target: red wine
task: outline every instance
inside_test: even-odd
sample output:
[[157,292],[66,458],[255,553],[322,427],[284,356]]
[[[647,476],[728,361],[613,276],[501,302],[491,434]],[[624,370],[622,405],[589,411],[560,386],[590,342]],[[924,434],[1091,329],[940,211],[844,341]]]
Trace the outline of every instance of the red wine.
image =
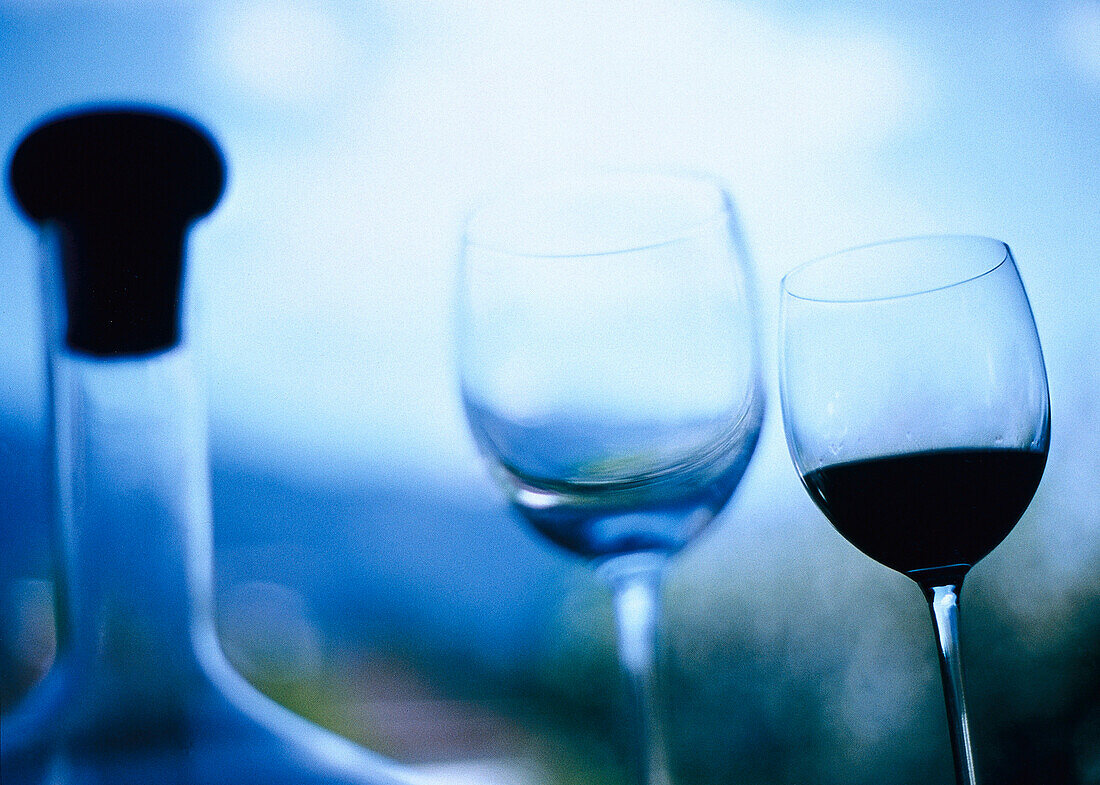
[[1046,464],[1046,451],[1011,449],[952,449],[896,455],[836,464],[807,473],[802,479],[814,500],[842,535],[871,558],[921,581],[915,571],[947,569],[961,575],[1002,541],[1013,528],[1032,499]]

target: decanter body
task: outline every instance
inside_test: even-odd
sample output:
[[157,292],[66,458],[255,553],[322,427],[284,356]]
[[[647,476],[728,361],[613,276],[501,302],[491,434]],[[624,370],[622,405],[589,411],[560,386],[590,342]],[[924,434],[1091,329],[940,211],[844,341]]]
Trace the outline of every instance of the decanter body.
[[224,184],[224,163],[211,138],[183,117],[149,108],[113,109],[65,115],[34,130],[17,149],[11,168],[12,189],[22,209],[42,229],[53,436],[58,657],[53,668],[2,725],[0,756],[4,785],[110,783],[269,783],[389,785],[405,780],[394,764],[305,721],[261,695],[231,668],[219,647],[213,621],[211,523],[205,418],[190,349],[179,319],[185,233],[192,221],[213,209]]

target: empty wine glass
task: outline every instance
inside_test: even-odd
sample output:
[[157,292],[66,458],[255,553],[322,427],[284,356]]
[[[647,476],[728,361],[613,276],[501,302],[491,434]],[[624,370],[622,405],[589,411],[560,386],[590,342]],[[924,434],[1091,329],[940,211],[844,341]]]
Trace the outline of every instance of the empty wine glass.
[[667,560],[699,534],[724,506],[742,478],[757,441],[764,405],[746,258],[728,195],[707,179],[647,173],[590,173],[521,187],[490,201],[472,214],[464,235],[457,312],[458,363],[463,401],[473,436],[515,509],[543,536],[593,563],[611,588],[616,612],[620,659],[631,683],[636,710],[639,782],[667,783],[665,752],[653,699],[653,672],[661,571]]
[[780,348],[780,391],[787,442],[796,467],[811,497],[842,535],[870,557],[912,578],[924,591],[933,615],[958,784],[973,785],[975,778],[958,650],[957,609],[959,591],[967,571],[1006,537],[1029,504],[1043,474],[1049,442],[1049,400],[1044,361],[1028,300],[1009,247],[997,240],[969,236],[944,236],[907,239],[865,246],[808,263],[789,273],[783,281]]

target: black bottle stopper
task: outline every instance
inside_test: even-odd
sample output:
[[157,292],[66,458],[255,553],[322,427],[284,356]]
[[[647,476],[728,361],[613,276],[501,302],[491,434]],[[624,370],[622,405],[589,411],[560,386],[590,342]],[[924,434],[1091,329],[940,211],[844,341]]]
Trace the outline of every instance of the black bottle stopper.
[[67,313],[66,343],[74,350],[98,356],[131,355],[161,351],[177,344],[180,333],[180,303],[185,233],[194,220],[211,212],[225,185],[225,163],[213,138],[187,118],[158,108],[129,107],[85,110],[54,117],[33,129],[16,147],[9,173],[12,191],[20,207],[32,221],[43,227],[53,225],[59,230],[61,263]]

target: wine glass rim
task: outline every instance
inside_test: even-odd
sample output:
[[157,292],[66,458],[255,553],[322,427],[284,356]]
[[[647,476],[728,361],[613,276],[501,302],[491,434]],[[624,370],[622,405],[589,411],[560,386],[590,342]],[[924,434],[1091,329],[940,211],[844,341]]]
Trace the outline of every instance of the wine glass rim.
[[[485,196],[466,214],[462,239],[463,249],[474,248],[512,257],[538,259],[563,259],[601,257],[637,253],[672,245],[694,238],[705,229],[728,219],[730,204],[729,190],[719,178],[707,172],[635,168],[592,167],[571,170],[511,183],[508,187]],[[709,209],[696,211],[696,215],[664,231],[654,233],[653,238],[642,242],[599,245],[591,249],[547,250],[525,247],[523,241],[505,242],[489,237],[493,232],[479,231],[474,228],[476,222],[490,210],[505,202],[505,198],[526,192],[535,193],[541,188],[566,185],[570,183],[593,183],[599,180],[627,182],[629,178],[694,185],[714,197],[714,204]]]
[[[784,275],[781,281],[782,290],[785,295],[802,301],[829,303],[865,303],[899,299],[923,295],[964,285],[990,274],[1011,259],[1011,250],[1006,243],[991,237],[975,234],[927,234],[883,240],[851,247],[816,257],[797,266]],[[852,294],[841,296],[824,296],[795,291],[792,287],[792,281],[812,267],[858,254],[888,247],[931,242],[943,242],[981,244],[991,247],[999,247],[999,251],[991,257],[993,261],[978,268],[978,272],[949,279],[942,283],[915,286],[898,292],[887,294]]]

